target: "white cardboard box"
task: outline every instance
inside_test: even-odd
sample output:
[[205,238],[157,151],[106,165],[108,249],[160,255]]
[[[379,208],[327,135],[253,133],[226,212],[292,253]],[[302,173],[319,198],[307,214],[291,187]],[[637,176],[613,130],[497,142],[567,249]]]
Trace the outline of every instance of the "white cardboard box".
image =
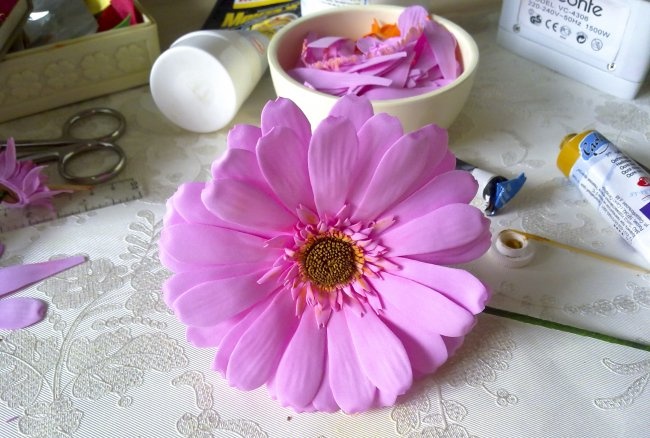
[[80,38],[76,38],[44,46],[8,54],[0,64],[0,122],[9,120],[121,90],[148,83],[150,69],[160,52],[156,22],[136,4],[143,16],[143,22],[129,27],[102,32]]

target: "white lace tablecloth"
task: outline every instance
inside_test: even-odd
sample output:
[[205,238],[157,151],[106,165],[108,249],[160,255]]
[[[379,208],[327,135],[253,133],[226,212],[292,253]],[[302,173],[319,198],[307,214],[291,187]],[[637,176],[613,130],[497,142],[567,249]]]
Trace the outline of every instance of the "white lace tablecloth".
[[[203,135],[186,132],[167,122],[156,108],[146,86],[0,125],[0,137],[55,137],[63,121],[78,109],[107,105],[125,114],[129,131],[120,141],[129,158],[123,176],[137,179],[144,191],[144,198],[0,235],[7,249],[0,265],[38,262],[60,255],[86,254],[89,262],[22,290],[18,295],[39,297],[50,303],[46,320],[26,330],[0,332],[0,437],[306,437],[650,437],[650,352],[483,314],[462,348],[439,372],[420,381],[395,406],[355,415],[314,413],[298,414],[273,402],[264,387],[250,393],[236,390],[210,368],[215,351],[195,348],[185,341],[184,330],[161,300],[161,284],[169,274],[157,258],[157,244],[166,200],[183,181],[208,179],[210,163],[224,151],[227,130]],[[496,43],[497,9],[485,14],[452,17],[475,37],[482,53],[477,80],[466,108],[450,130],[451,148],[465,160],[512,178],[524,171],[529,178],[523,190],[492,222],[492,229],[516,228],[643,265],[641,258],[630,250],[555,168],[558,144],[565,134],[594,127],[640,161],[650,165],[650,91],[647,86],[634,101],[622,101],[564,77],[502,49]],[[609,266],[588,257],[542,247],[531,265],[515,271],[493,266],[487,256],[470,267],[483,274],[495,292],[490,305],[650,343],[650,277]],[[267,74],[233,122],[258,124],[261,107],[275,96]]]

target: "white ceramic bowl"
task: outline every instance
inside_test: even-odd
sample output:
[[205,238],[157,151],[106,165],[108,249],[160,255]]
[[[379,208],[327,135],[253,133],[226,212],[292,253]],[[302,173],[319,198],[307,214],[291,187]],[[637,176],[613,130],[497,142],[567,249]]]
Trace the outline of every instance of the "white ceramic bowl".
[[[292,78],[286,71],[296,67],[303,41],[308,32],[314,32],[322,36],[339,36],[356,39],[367,33],[373,20],[394,24],[404,8],[399,6],[377,5],[355,7],[342,7],[324,10],[300,18],[288,24],[271,38],[268,50],[269,69],[277,96],[291,99],[303,110],[313,127],[326,117],[337,97],[307,87]],[[448,128],[457,117],[466,102],[473,84],[479,56],[477,45],[471,36],[455,23],[441,17],[433,16],[434,20],[449,30],[457,40],[462,62],[463,72],[454,82],[433,91],[415,96],[404,98],[372,101],[375,113],[386,112],[399,118],[406,131],[412,131],[432,122],[444,128]]]

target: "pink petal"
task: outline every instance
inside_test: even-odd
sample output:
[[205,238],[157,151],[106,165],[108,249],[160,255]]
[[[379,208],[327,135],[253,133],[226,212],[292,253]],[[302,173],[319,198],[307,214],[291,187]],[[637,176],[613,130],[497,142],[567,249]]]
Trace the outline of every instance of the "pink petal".
[[412,195],[392,208],[390,214],[396,218],[398,224],[406,223],[416,218],[424,215],[443,206],[456,203],[467,204],[474,198],[478,188],[478,184],[472,175],[465,171],[456,170],[442,174],[436,177]]
[[190,270],[196,270],[214,265],[265,262],[273,262],[281,253],[280,249],[264,247],[266,238],[256,236],[246,233],[222,228],[199,224],[178,224],[163,228],[159,243],[161,259],[165,259],[165,266],[175,272]]
[[47,310],[47,306],[45,302],[38,299],[22,297],[0,301],[0,329],[5,329],[12,330],[24,328],[34,324],[44,319]]
[[346,95],[335,102],[329,113],[330,116],[342,117],[346,118],[352,122],[356,131],[359,131],[364,124],[373,116],[374,112],[373,108],[369,100],[361,98],[355,95]]
[[240,320],[237,318],[232,318],[215,325],[205,327],[191,326],[187,327],[186,334],[186,338],[193,346],[201,348],[214,347],[218,347],[224,338]]
[[309,173],[317,209],[321,216],[325,214],[333,217],[345,203],[349,188],[353,178],[353,171],[357,166],[358,144],[356,131],[352,123],[345,118],[329,117],[320,123],[313,135],[308,154],[308,161]]
[[[225,377],[232,352],[243,335],[248,329],[271,304],[274,300],[272,295],[260,302],[247,311],[243,313],[242,318],[225,334],[220,343],[217,353],[213,362],[212,368],[220,373]],[[234,320],[239,318],[234,318],[228,321]]]
[[373,311],[367,312],[361,317],[348,306],[344,306],[344,311],[350,333],[360,365],[368,379],[381,391],[396,395],[403,394],[412,385],[412,372],[409,359],[401,341],[386,326]]
[[[182,220],[183,223],[193,223],[224,226],[225,222],[206,209],[201,200],[201,192],[205,187],[205,183],[201,182],[182,183],[168,202],[168,207],[172,208]],[[168,219],[166,223],[171,221]]]
[[314,313],[311,309],[307,309],[302,315],[298,327],[280,361],[274,381],[278,399],[282,404],[298,408],[304,408],[312,402],[322,382],[325,365],[326,330],[318,326]]
[[465,204],[449,204],[410,221],[390,228],[382,235],[382,244],[390,249],[390,254],[394,256],[405,256],[430,253],[442,253],[474,242],[481,237],[489,226],[489,220],[475,207]]
[[198,284],[181,295],[175,300],[173,308],[179,320],[187,325],[202,326],[209,326],[218,324],[223,321],[236,315],[257,303],[273,291],[276,285],[267,283],[259,285],[256,280],[262,276],[264,271],[241,276],[218,279]]
[[273,101],[269,101],[264,107],[261,114],[261,128],[264,135],[265,135],[274,128],[283,127],[291,128],[302,143],[306,147],[309,143],[311,136],[311,126],[307,118],[297,105],[292,101],[288,99],[280,97]]
[[52,276],[86,261],[85,257],[81,256],[74,256],[65,258],[52,260],[45,262],[30,264],[7,266],[9,267],[0,267],[0,296],[14,292],[22,288],[39,281]]
[[253,183],[262,188],[268,187],[260,170],[255,153],[255,150],[251,151],[242,149],[228,149],[221,159],[213,161],[211,172],[213,179],[231,179]]
[[444,78],[449,79],[455,79],[459,74],[459,65],[455,55],[457,43],[453,35],[441,25],[431,21],[432,25],[425,28],[424,34],[435,55]]
[[354,217],[355,219],[369,221],[374,220],[395,203],[409,195],[412,191],[413,186],[429,163],[422,158],[428,156],[431,139],[426,135],[426,131],[418,130],[404,136],[389,148],[379,164],[359,205]]
[[393,306],[403,313],[409,315],[415,324],[426,325],[439,334],[452,337],[457,336],[462,336],[469,332],[475,323],[474,315],[465,309],[439,293],[425,286],[408,279],[396,276],[389,273],[384,273],[383,278],[374,284],[379,288],[381,297],[387,304]]
[[293,211],[301,204],[315,210],[314,199],[309,178],[307,159],[308,144],[299,139],[292,129],[284,127],[277,127],[268,132],[260,141],[257,148],[257,154],[262,172],[272,190],[289,210]]
[[352,413],[368,410],[373,404],[376,388],[365,375],[360,364],[348,329],[345,315],[340,311],[334,311],[327,325],[328,348],[328,374],[333,396],[337,403],[345,413]]
[[311,406],[315,411],[322,412],[335,412],[339,410],[339,407],[335,400],[331,389],[328,366],[326,360],[324,367],[323,377],[319,388],[312,402]]
[[415,281],[440,293],[475,314],[482,312],[489,297],[489,289],[477,278],[465,270],[431,264],[400,257],[392,260],[402,268],[393,274]]
[[323,91],[341,88],[349,88],[362,85],[365,86],[370,85],[387,87],[391,85],[391,80],[369,74],[354,73],[350,73],[339,71],[328,71],[310,68],[295,68],[290,71],[292,78],[301,83],[308,84],[313,88]]
[[215,280],[243,275],[247,273],[262,271],[269,268],[267,263],[258,264],[254,263],[243,263],[245,264],[221,265],[207,268],[176,273],[166,280],[162,285],[163,298],[168,307],[172,307],[177,298],[188,290],[197,285],[205,282]]
[[397,118],[386,113],[380,113],[370,118],[360,129],[358,133],[359,143],[359,155],[358,162],[352,186],[350,190],[349,199],[353,205],[358,205],[380,161],[388,149],[403,135],[403,131],[401,123]]
[[445,249],[441,251],[422,254],[412,255],[407,257],[424,262],[445,265],[464,263],[472,261],[482,256],[491,246],[491,234],[489,228],[486,228],[483,233],[478,236],[472,241],[468,242],[464,245],[449,249]]
[[252,390],[267,382],[277,370],[278,364],[287,345],[295,331],[299,321],[295,314],[295,305],[290,295],[284,291],[276,295],[276,296],[270,305],[249,328],[243,335],[232,352],[226,372],[226,377],[233,386],[245,390]]
[[237,124],[228,132],[227,141],[228,148],[244,149],[254,153],[257,142],[263,133],[260,128],[256,126],[244,124]]

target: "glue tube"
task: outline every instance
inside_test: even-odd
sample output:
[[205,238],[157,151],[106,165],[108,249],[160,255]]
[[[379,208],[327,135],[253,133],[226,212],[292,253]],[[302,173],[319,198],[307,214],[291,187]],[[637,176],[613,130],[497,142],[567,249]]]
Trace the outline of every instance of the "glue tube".
[[584,196],[631,246],[650,262],[650,175],[643,167],[617,149],[613,144],[597,131],[590,130],[577,134],[569,134],[562,140],[557,160],[557,166],[579,189]]

